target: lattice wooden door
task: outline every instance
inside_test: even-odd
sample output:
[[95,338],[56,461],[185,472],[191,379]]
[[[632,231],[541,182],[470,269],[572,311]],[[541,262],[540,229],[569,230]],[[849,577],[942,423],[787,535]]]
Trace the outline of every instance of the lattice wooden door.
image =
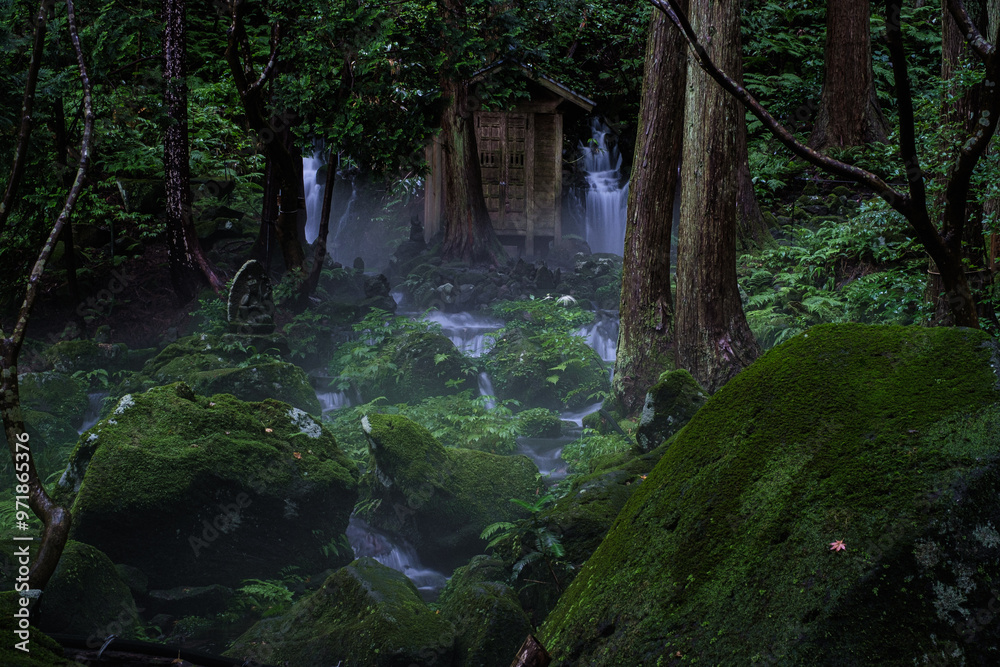
[[478,112],[476,116],[477,137],[484,196],[495,228],[498,232],[511,231],[525,232],[526,228],[527,197],[526,156],[529,131],[529,113]]

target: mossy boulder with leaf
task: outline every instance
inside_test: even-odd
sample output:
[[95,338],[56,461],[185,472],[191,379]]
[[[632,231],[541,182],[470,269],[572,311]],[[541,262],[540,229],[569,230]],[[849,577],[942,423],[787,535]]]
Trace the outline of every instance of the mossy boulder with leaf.
[[503,563],[497,559],[482,555],[474,557],[468,565],[457,569],[442,592],[438,602],[444,619],[454,624],[456,631],[455,648],[458,667],[507,667],[523,641],[534,630],[530,619],[523,609],[514,590],[507,583]]
[[599,400],[609,389],[608,375],[596,353],[582,338],[567,333],[547,332],[533,334],[526,330],[508,331],[496,339],[495,345],[485,357],[485,363],[498,397],[505,399],[516,399],[526,406],[543,407],[555,410],[578,410]]
[[362,482],[360,506],[367,521],[375,527],[401,535],[411,542],[425,562],[444,569],[457,567],[484,549],[486,542],[480,536],[484,528],[498,521],[513,521],[526,515],[524,510],[510,502],[511,498],[529,500],[537,496],[542,487],[536,465],[525,456],[500,456],[474,450],[443,447],[428,430],[403,416],[371,414],[361,419],[370,452],[370,464]]
[[983,332],[966,329],[852,325],[817,326],[768,352],[717,392],[667,446],[658,464],[635,490],[596,552],[590,557],[545,622],[539,637],[558,664],[616,665],[646,663],[651,655],[709,664],[768,662],[780,664],[994,664],[1000,629],[995,621],[1000,559],[1000,345]]
[[412,665],[452,665],[454,655],[454,626],[440,615],[431,610],[421,598],[413,583],[402,573],[387,567],[370,558],[361,558],[331,574],[319,590],[297,602],[283,615],[259,621],[236,640],[225,655],[272,664],[315,665],[365,665],[392,667]]
[[343,535],[357,498],[357,469],[339,449],[334,438],[314,417],[279,401],[245,402],[224,393],[210,398],[198,396],[185,384],[177,383],[121,398],[109,415],[81,438],[56,489],[60,501],[70,506],[74,517],[71,536],[103,550],[113,561],[136,567],[148,576],[150,589],[217,584],[234,587],[247,578],[269,578],[286,565],[296,565],[306,572],[316,572],[345,563],[352,557]]
[[101,642],[111,633],[124,638],[142,638],[140,631],[140,617],[130,590],[107,555],[95,547],[70,539],[64,548],[58,564],[46,588],[40,604],[40,627],[45,632],[77,635]]

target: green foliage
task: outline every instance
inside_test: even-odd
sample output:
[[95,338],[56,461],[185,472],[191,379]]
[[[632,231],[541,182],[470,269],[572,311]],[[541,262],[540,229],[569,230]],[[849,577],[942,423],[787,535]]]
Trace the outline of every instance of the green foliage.
[[454,395],[428,398],[414,405],[405,404],[389,405],[381,398],[362,405],[341,409],[326,417],[326,425],[336,438],[339,447],[353,460],[362,465],[367,463],[367,445],[360,426],[362,417],[369,414],[397,414],[405,416],[427,429],[438,441],[447,446],[462,447],[500,454],[512,453],[516,448],[517,423],[512,414],[512,407],[518,406],[516,401],[506,401],[487,409],[485,396],[472,397],[468,390]]
[[[209,289],[204,289],[198,296],[198,308],[188,314],[192,317],[192,332],[205,333],[216,335],[220,335],[228,332],[228,324],[227,301]],[[225,293],[228,294],[231,284],[231,280],[226,287]]]
[[512,547],[518,550],[519,556],[512,566],[510,581],[515,586],[524,568],[538,561],[544,561],[555,586],[561,591],[562,586],[555,572],[555,565],[566,565],[561,560],[565,555],[565,550],[557,534],[548,526],[541,521],[539,515],[544,508],[556,499],[555,494],[549,493],[539,497],[532,503],[513,498],[509,501],[530,512],[530,518],[516,522],[500,521],[487,526],[480,535],[480,539],[491,539],[486,548],[495,549],[501,546]]
[[593,312],[579,307],[574,299],[567,297],[537,299],[532,296],[525,300],[505,300],[492,303],[490,309],[492,315],[506,322],[504,331],[522,330],[533,334],[545,332],[553,332],[568,333],[592,322],[594,318]]
[[631,443],[619,433],[601,434],[594,429],[586,428],[582,437],[566,445],[562,450],[561,458],[569,464],[570,472],[575,473],[593,472],[603,463],[621,454],[631,451],[632,447]]

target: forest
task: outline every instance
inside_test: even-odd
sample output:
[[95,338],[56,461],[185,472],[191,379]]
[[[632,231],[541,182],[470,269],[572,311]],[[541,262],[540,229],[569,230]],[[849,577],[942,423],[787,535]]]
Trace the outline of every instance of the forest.
[[573,665],[1000,665],[1000,94],[1000,0],[741,0],[400,0],[2,1],[0,5],[0,294],[0,411],[8,452],[0,479],[0,664],[13,666],[74,665],[562,667]]

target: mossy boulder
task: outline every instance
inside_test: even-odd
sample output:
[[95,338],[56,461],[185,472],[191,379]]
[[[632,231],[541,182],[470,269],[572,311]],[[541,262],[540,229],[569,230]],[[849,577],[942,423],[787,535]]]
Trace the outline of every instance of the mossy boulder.
[[66,545],[50,581],[45,590],[40,607],[39,622],[42,630],[51,633],[79,635],[100,643],[111,633],[124,638],[137,638],[140,618],[128,585],[123,581],[111,560],[101,551],[89,545],[70,540]]
[[[209,395],[228,393],[246,401],[261,401],[269,398],[285,402],[314,415],[321,414],[321,407],[305,372],[296,365],[282,361],[273,355],[281,353],[277,347],[271,347],[272,336],[254,336],[197,334],[183,338],[169,345],[155,357],[145,364],[141,372],[123,381],[116,390],[115,396],[145,391],[150,388],[180,381],[186,383],[198,394]],[[267,355],[262,358],[254,359],[255,354]]]
[[465,358],[448,338],[439,333],[428,331],[415,331],[388,339],[383,344],[377,360],[373,362],[377,367],[377,372],[371,373],[348,367],[344,374],[355,378],[356,387],[365,401],[383,396],[391,403],[405,403],[414,404],[428,397],[452,395],[468,389],[476,389],[476,376],[472,362]]
[[546,620],[540,637],[560,665],[678,664],[695,660],[708,664],[996,664],[1000,625],[995,622],[1000,572],[1000,354],[996,340],[969,329],[826,325],[813,328],[768,352],[714,395],[675,438],[617,517],[615,524]]
[[50,414],[73,423],[81,423],[89,404],[86,383],[82,380],[64,373],[48,371],[36,373],[26,373],[19,375],[18,381],[21,404],[22,408]]
[[536,438],[558,438],[562,429],[562,423],[557,412],[543,408],[533,408],[517,413],[517,431],[520,436]]
[[109,416],[81,438],[57,487],[60,500],[72,503],[74,538],[102,548],[114,561],[137,567],[148,576],[150,589],[216,584],[235,586],[247,578],[272,578],[285,566],[296,565],[306,572],[318,572],[347,562],[327,547],[332,540],[341,540],[357,497],[356,471],[325,427],[304,412],[279,401],[245,402],[225,394],[208,398],[196,396],[183,382],[122,397]]
[[20,596],[13,591],[3,591],[0,595],[0,631],[6,640],[0,644],[0,663],[6,667],[69,667],[75,663],[64,658],[61,646],[35,626],[21,627],[19,623],[20,619],[14,616],[22,609],[28,609],[19,605]]
[[428,430],[403,416],[371,414],[362,420],[370,455],[370,467],[362,481],[362,498],[379,502],[366,518],[375,527],[401,535],[412,543],[423,561],[436,569],[448,570],[462,564],[485,548],[486,542],[479,537],[484,528],[495,522],[515,520],[524,516],[523,510],[511,502],[511,498],[532,500],[541,489],[536,465],[525,456],[501,456],[475,450],[443,447]]
[[636,430],[636,442],[641,451],[650,451],[672,436],[690,420],[707,399],[707,394],[697,383],[687,370],[679,369],[664,373],[656,384],[647,393],[639,424]]
[[298,602],[285,614],[258,622],[239,638],[225,654],[271,664],[310,665],[341,665],[345,667],[410,667],[414,665],[453,665],[454,627],[425,604],[412,583],[406,576],[369,558],[361,558],[331,574],[319,590]]
[[455,650],[457,667],[506,667],[510,665],[522,641],[534,630],[529,618],[522,608],[515,591],[499,580],[507,578],[501,561],[485,556],[476,556],[468,565],[456,570],[439,599],[442,616],[456,627]]
[[134,365],[134,359],[132,359],[127,346],[122,343],[101,343],[91,340],[70,340],[58,342],[43,351],[43,357],[60,373],[71,374],[77,371],[83,371],[88,372],[100,368],[110,371],[129,369]]
[[567,334],[544,334],[531,336],[521,331],[512,331],[499,338],[484,359],[497,395],[501,399],[515,399],[526,405],[557,410],[578,410],[595,402],[597,393],[609,390],[609,377],[595,351],[580,337]]

